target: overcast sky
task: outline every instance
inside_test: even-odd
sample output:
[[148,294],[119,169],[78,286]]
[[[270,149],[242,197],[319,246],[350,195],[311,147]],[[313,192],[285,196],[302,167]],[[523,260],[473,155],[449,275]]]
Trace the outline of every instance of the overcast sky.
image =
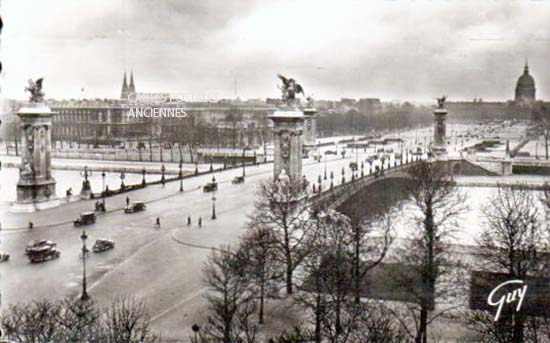
[[47,98],[119,97],[123,71],[133,71],[138,92],[176,92],[200,99],[207,97],[233,97],[234,90],[240,98],[278,97],[276,73],[296,78],[315,99],[337,99],[341,97],[378,97],[384,100],[407,100],[426,101],[446,93],[451,100],[481,98],[485,100],[512,100],[516,80],[521,75],[526,57],[537,86],[537,98],[550,99],[550,0],[335,0],[331,1],[313,0],[172,0],[3,0],[0,8],[4,22],[0,49],[3,66],[2,96],[23,98],[27,78],[45,77],[45,89]]

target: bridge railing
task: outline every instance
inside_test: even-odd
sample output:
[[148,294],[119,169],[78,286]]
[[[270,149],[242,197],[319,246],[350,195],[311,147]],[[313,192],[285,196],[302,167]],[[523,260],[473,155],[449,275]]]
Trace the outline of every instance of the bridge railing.
[[308,197],[308,199],[313,206],[318,206],[329,203],[331,208],[337,207],[348,196],[355,193],[353,190],[360,188],[373,181],[380,178],[384,178],[393,175],[398,172],[407,170],[412,165],[422,160],[426,160],[426,156],[415,156],[411,155],[410,158],[394,160],[393,166],[390,162],[388,168],[381,168],[380,172],[377,176],[370,167],[367,172],[357,177],[353,176],[348,182],[344,178],[341,183],[337,185],[333,185],[332,180],[330,187],[323,189],[319,186],[316,193]]

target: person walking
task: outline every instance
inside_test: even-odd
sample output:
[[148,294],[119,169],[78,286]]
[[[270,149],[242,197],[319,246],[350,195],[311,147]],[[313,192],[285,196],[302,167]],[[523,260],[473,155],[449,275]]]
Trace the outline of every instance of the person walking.
[[202,226],[202,217],[199,217],[198,221],[198,225],[200,229]]
[[130,199],[127,195],[126,200],[126,206],[129,207],[130,203]]
[[187,224],[188,226],[191,225],[191,218],[189,215],[187,218]]
[[160,217],[157,217],[156,220],[156,225],[155,223],[156,228],[160,228]]

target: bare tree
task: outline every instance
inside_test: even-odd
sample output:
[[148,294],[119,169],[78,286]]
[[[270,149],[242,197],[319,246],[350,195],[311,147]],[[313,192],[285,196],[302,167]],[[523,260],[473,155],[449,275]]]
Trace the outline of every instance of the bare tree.
[[276,283],[281,277],[283,273],[282,268],[275,262],[275,239],[272,232],[268,227],[258,226],[250,226],[242,241],[239,252],[244,255],[247,262],[247,269],[248,279],[253,289],[253,292],[259,303],[258,319],[260,324],[264,324],[264,305],[266,298],[276,297]]
[[316,226],[311,224],[309,207],[307,203],[302,180],[287,179],[289,180],[270,180],[261,184],[254,212],[251,216],[251,225],[267,227],[272,231],[275,242],[275,258],[285,266],[285,281],[287,294],[293,294],[293,274],[311,250],[312,243],[316,238]]
[[435,319],[443,314],[443,312],[434,312],[436,298],[449,298],[459,296],[457,284],[449,280],[458,278],[457,272],[459,263],[450,256],[449,249],[449,241],[457,227],[457,217],[466,210],[464,203],[464,195],[460,193],[455,184],[436,163],[421,161],[409,169],[410,183],[407,188],[410,196],[415,225],[411,238],[400,252],[400,262],[406,266],[408,273],[397,276],[412,296],[413,306],[408,308],[415,322],[414,339],[416,343],[426,343],[428,338],[428,326]]
[[385,257],[393,241],[392,225],[396,212],[399,208],[399,204],[393,207],[389,207],[385,213],[374,217],[366,218],[358,224],[352,224],[353,230],[352,242],[354,251],[353,254],[353,270],[352,270],[355,301],[358,304],[361,300],[361,291],[362,283],[369,271],[381,263]]
[[151,343],[159,341],[158,337],[152,333],[150,325],[150,316],[144,303],[133,298],[124,297],[114,300],[109,307],[105,309],[104,327],[105,331],[105,338],[108,342],[127,343]]
[[28,304],[18,304],[10,306],[9,311],[2,316],[2,325],[5,337],[24,343],[36,343],[51,342],[58,338],[60,334],[59,327],[57,320],[62,310],[60,303],[45,298],[44,300],[34,301]]
[[57,322],[59,326],[59,330],[58,339],[64,342],[101,342],[104,333],[101,324],[101,317],[96,305],[93,301],[83,301],[66,298],[61,302],[62,310],[57,318]]
[[249,290],[249,283],[246,277],[246,263],[240,255],[230,252],[229,247],[222,249],[213,251],[209,257],[204,269],[204,282],[209,290],[207,297],[210,313],[205,330],[209,339],[213,339],[214,341],[228,343],[242,338],[242,336],[249,337],[254,337],[253,333],[255,329],[250,321],[250,314],[256,309],[250,304],[253,300]]
[[[535,196],[532,191],[521,185],[517,185],[513,187],[499,186],[496,193],[482,210],[486,221],[486,226],[479,239],[476,252],[478,268],[507,274],[511,278],[523,279],[529,276],[537,276],[545,265],[545,254],[540,253],[547,248],[548,236],[546,230],[541,224],[541,220],[537,205]],[[511,342],[523,342],[525,337],[525,326],[526,316],[524,312],[513,312],[500,315],[499,322],[495,323],[491,329],[494,338],[505,339],[501,337],[509,335]],[[484,317],[479,315],[477,319],[483,322]]]

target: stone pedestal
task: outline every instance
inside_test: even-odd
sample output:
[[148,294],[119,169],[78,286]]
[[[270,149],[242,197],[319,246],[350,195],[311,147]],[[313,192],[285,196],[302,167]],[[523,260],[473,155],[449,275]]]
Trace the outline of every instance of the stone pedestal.
[[274,179],[277,179],[283,169],[292,180],[297,180],[302,178],[302,142],[303,126],[305,119],[304,112],[296,108],[290,108],[275,111],[269,118],[274,122],[274,168],[273,173]]
[[446,124],[447,108],[436,108],[433,113],[434,113],[434,139],[432,149],[436,154],[446,153]]
[[52,176],[51,171],[51,138],[52,112],[49,107],[41,103],[33,103],[21,108],[17,114],[21,122],[21,141],[22,145],[21,156],[20,176],[17,185],[17,200],[12,206],[12,211],[17,212],[34,212],[34,211],[58,206],[60,203],[56,196],[55,186],[56,182]]

